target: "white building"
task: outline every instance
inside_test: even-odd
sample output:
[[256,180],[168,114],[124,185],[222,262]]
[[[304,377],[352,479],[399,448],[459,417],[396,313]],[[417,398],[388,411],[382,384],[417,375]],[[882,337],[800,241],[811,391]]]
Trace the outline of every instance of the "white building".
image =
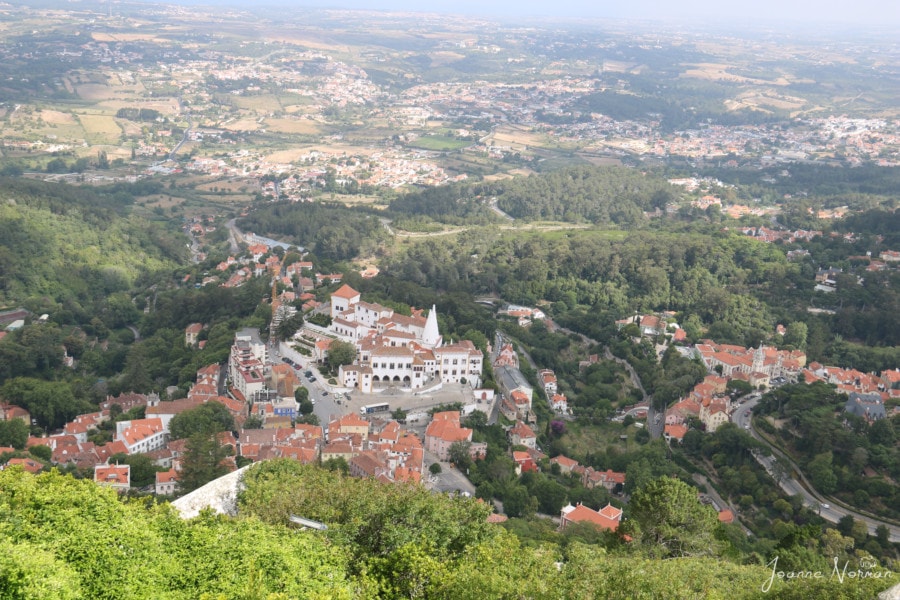
[[258,330],[246,329],[237,333],[230,353],[228,369],[232,389],[241,400],[248,400],[265,388],[265,381],[264,377],[267,354],[266,345],[260,341]]
[[409,316],[395,313],[392,309],[360,300],[360,294],[345,284],[333,294],[331,300],[332,325],[328,328],[330,333],[343,340],[354,344],[357,349],[357,364],[342,367],[338,373],[342,386],[356,388],[368,394],[380,387],[393,386],[411,390],[420,389],[435,381],[479,384],[483,365],[483,354],[469,341],[443,345],[434,305],[425,317],[420,310]]

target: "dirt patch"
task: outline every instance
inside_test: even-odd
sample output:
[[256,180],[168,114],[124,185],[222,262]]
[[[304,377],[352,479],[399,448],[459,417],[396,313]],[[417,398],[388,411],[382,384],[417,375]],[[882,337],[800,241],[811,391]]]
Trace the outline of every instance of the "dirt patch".
[[261,128],[256,119],[240,119],[235,121],[226,123],[219,125],[220,128],[232,131],[256,131]]
[[295,134],[316,135],[322,132],[321,125],[312,120],[302,119],[269,118],[265,120],[266,130],[284,133]]
[[488,137],[495,145],[504,146],[509,146],[515,149],[524,149],[530,146],[541,146],[545,141],[544,137],[538,134],[533,133],[528,129],[513,127],[499,127]]
[[446,65],[464,59],[465,55],[459,53],[447,51],[438,51],[440,52],[435,52],[428,55],[432,60],[431,67],[437,67]]
[[770,416],[766,417],[766,421],[770,423],[770,424],[777,429],[783,429],[787,425],[788,421],[787,419],[776,419]]
[[46,123],[60,125],[78,125],[76,118],[71,114],[53,110],[42,110],[39,114],[40,118]]
[[86,101],[97,102],[112,99],[115,94],[114,87],[103,84],[89,83],[76,86],[76,92],[79,97]]

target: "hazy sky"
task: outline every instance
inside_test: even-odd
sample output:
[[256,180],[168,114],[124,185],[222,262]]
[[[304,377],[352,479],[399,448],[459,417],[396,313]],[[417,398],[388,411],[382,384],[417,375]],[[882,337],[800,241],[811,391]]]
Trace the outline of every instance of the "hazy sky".
[[[415,10],[420,11],[509,16],[542,16],[663,19],[700,19],[714,21],[783,23],[786,27],[796,23],[823,22],[852,25],[900,25],[900,0],[596,0],[592,1],[580,0],[258,0],[262,3],[301,6]],[[215,0],[209,0],[204,4],[216,4]]]

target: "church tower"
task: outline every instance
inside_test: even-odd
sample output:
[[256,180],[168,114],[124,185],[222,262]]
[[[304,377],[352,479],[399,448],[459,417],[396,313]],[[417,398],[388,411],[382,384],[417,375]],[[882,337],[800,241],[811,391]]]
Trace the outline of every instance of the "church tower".
[[759,347],[755,350],[753,358],[752,371],[755,372],[763,372],[765,355],[762,342],[761,341]]

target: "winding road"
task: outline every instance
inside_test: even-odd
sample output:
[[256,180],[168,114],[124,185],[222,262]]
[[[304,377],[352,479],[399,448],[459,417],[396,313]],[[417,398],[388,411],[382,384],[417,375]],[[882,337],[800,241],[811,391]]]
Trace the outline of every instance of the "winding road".
[[[761,452],[753,453],[756,459],[788,495],[800,495],[808,507],[815,508],[822,518],[832,523],[837,523],[843,516],[850,515],[856,520],[866,523],[869,533],[874,536],[877,528],[883,525],[888,528],[890,542],[900,542],[900,527],[868,516],[838,505],[828,504],[825,497],[814,489],[793,461],[772,445],[752,427],[751,411],[760,400],[755,398],[739,406],[732,414],[732,421],[749,432],[757,440],[773,453],[768,457]],[[799,481],[793,477],[794,472],[800,476]]]

